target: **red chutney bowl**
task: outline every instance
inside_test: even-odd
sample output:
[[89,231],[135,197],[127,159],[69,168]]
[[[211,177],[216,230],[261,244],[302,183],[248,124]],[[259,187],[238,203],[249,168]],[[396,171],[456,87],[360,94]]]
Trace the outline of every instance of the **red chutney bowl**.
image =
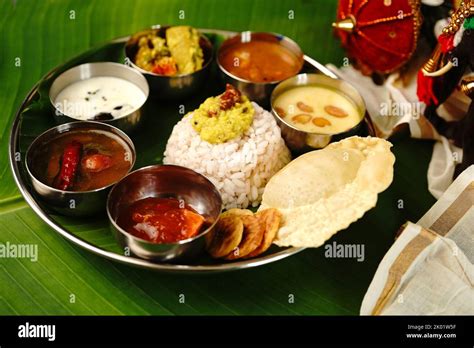
[[[137,170],[129,174],[114,186],[110,192],[107,201],[107,212],[110,223],[110,227],[118,242],[124,249],[125,256],[132,253],[142,258],[163,262],[177,262],[194,258],[204,251],[205,242],[204,237],[214,226],[217,221],[222,210],[222,199],[216,187],[204,176],[190,169],[184,167],[171,165],[151,165]],[[121,215],[125,211],[132,209],[139,202],[149,198],[175,199],[182,202],[196,213],[202,216],[206,222],[195,236],[170,243],[153,242],[129,232],[121,222]]]

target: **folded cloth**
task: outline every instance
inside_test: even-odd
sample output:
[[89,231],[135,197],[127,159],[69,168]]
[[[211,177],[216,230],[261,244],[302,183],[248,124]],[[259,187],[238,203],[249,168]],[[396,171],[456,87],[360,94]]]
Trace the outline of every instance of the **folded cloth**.
[[462,173],[446,191],[439,200],[416,224],[410,223],[405,225],[401,234],[382,260],[364,297],[360,311],[361,315],[447,315],[474,314],[474,231],[472,227],[474,223],[474,166],[471,166]]
[[[416,93],[416,79],[413,75],[402,83],[399,73],[394,73],[388,76],[384,84],[379,86],[374,83],[371,78],[363,75],[351,66],[338,68],[330,64],[326,66],[339,77],[354,85],[358,90],[362,90],[368,113],[374,125],[377,135],[382,138],[387,138],[397,131],[402,124],[408,124],[412,137],[416,138],[436,140],[428,172],[428,188],[435,198],[439,198],[452,182],[453,175],[455,166],[462,161],[462,149],[458,148],[449,142],[448,139],[438,134],[436,130],[423,115],[425,105],[418,101]],[[448,120],[458,120],[466,114],[470,100],[460,92],[456,92],[438,109],[440,116]]]
[[434,144],[432,156],[428,170],[428,188],[431,194],[436,198],[440,198],[452,182],[453,177],[456,165],[462,161],[462,149],[459,148],[453,145],[444,137],[440,137],[440,140]]

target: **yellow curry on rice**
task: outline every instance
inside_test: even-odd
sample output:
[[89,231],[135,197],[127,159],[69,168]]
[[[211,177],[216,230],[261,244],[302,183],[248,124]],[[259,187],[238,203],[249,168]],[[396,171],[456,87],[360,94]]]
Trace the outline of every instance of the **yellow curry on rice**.
[[201,139],[213,144],[223,143],[239,136],[246,132],[253,123],[254,109],[250,101],[231,85],[227,85],[226,90],[223,94],[206,99],[197,110],[193,111],[191,120],[193,128],[200,134]]

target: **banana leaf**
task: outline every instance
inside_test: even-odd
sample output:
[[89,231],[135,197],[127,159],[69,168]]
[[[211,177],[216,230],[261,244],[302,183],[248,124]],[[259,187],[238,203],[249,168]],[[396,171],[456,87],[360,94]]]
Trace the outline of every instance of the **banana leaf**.
[[[0,52],[0,104],[4,113],[0,120],[0,244],[30,244],[38,246],[38,260],[15,258],[0,258],[0,314],[45,314],[178,315],[182,314],[195,315],[261,315],[308,314],[312,315],[357,314],[364,294],[379,262],[392,243],[397,230],[407,220],[415,221],[435,202],[427,191],[426,173],[433,143],[412,140],[405,134],[393,140],[396,158],[395,179],[391,187],[381,195],[377,207],[327,243],[365,244],[365,260],[326,258],[324,248],[307,250],[290,258],[259,268],[236,272],[201,276],[161,274],[114,263],[91,254],[67,242],[41,221],[22,199],[11,175],[8,162],[8,144],[10,127],[16,111],[29,90],[45,73],[67,61],[74,65],[82,61],[122,59],[120,46],[104,45],[106,41],[132,33],[153,24],[186,24],[201,28],[213,28],[237,31],[250,30],[279,32],[296,40],[307,54],[323,63],[342,64],[343,54],[330,29],[337,4],[335,0],[237,0],[230,2],[218,0],[160,0],[156,1],[104,0],[99,2],[75,0],[53,1],[0,1],[0,37],[3,46]],[[155,149],[163,148],[172,126],[178,117],[165,120],[169,123],[160,128],[153,121],[146,129],[146,137],[141,137],[137,145],[141,154],[137,166],[161,161],[162,153]],[[57,216],[59,222],[74,227],[74,232],[91,242],[112,251],[117,248],[104,219],[87,220],[80,224]],[[22,127],[22,151],[35,136],[52,125],[53,120],[35,116],[44,111],[48,85],[40,86],[41,97],[25,112]],[[197,96],[185,104],[190,109],[200,103]]]

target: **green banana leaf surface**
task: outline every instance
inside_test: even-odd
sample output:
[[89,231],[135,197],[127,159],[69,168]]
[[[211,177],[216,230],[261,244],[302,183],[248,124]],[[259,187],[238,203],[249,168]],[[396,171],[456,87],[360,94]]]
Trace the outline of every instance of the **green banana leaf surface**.
[[[0,55],[0,104],[3,108],[0,123],[0,243],[38,245],[38,259],[0,258],[0,315],[30,314],[73,315],[101,314],[128,315],[358,315],[361,302],[378,264],[392,243],[399,228],[406,220],[417,221],[435,201],[427,190],[426,174],[433,142],[410,139],[405,133],[392,140],[396,157],[395,178],[390,188],[380,195],[377,207],[328,242],[363,244],[365,248],[365,260],[326,258],[324,247],[304,251],[289,258],[258,268],[227,273],[205,275],[163,274],[119,264],[99,257],[71,244],[46,225],[29,207],[17,189],[11,173],[8,157],[9,134],[15,114],[28,92],[48,71],[67,62],[74,65],[84,61],[123,59],[120,45],[105,45],[112,39],[125,36],[154,24],[184,24],[196,27],[237,31],[249,30],[277,32],[295,39],[307,55],[323,63],[343,64],[344,53],[330,29],[337,5],[335,0],[151,0],[104,0],[100,1],[84,0],[0,0],[0,37],[2,44]],[[136,166],[160,162],[163,154],[155,149],[164,148],[172,126],[180,118],[178,114],[158,123],[150,123],[136,141],[140,156]],[[88,241],[109,250],[118,250],[105,219],[90,219],[79,223],[55,215],[58,221]],[[39,112],[44,112],[48,85],[41,85],[39,98],[22,115],[22,152],[31,140],[43,130],[54,125],[52,118],[36,117]],[[186,109],[199,105],[200,95],[186,102]]]

